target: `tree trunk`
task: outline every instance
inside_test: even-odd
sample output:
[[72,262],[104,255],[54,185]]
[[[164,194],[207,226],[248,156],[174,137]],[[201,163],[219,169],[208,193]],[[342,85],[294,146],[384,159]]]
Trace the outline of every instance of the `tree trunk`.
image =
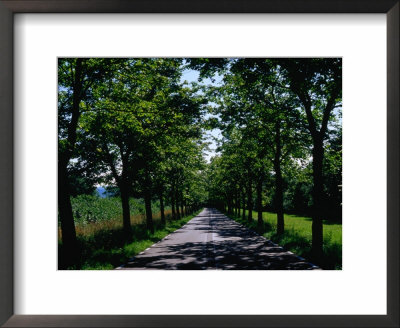
[[149,174],[148,170],[146,170],[145,175],[145,202],[146,220],[146,224],[148,231],[149,229],[151,233],[154,233],[154,228],[152,216],[151,201],[151,183]]
[[78,252],[75,226],[70,198],[68,180],[68,176],[65,168],[59,168],[58,173],[58,202],[59,214],[61,225],[62,236],[63,250],[63,259],[65,260],[64,265],[69,266],[77,262],[79,257]]
[[242,215],[242,219],[245,220],[246,216],[246,204],[245,191],[243,187],[242,194],[242,202],[243,208]]
[[161,190],[159,194],[160,208],[161,218],[161,222],[164,226],[166,224],[166,220],[164,210],[164,205],[163,194]]
[[276,203],[277,219],[277,234],[280,235],[284,233],[284,222],[283,201],[283,181],[281,169],[281,151],[282,153],[281,144],[281,132],[280,130],[281,126],[278,118],[275,125],[275,156],[274,160],[275,180]]
[[341,78],[340,76],[336,82],[335,80],[334,88],[331,92],[330,99],[328,99],[323,114],[320,131],[316,130],[316,125],[311,108],[311,101],[300,94],[298,94],[299,98],[303,104],[307,116],[308,128],[311,134],[313,141],[313,190],[312,227],[312,255],[314,260],[321,260],[323,256],[323,224],[322,220],[323,212],[322,203],[324,198],[323,193],[323,162],[324,154],[323,141],[326,133],[330,115],[335,106],[337,98],[341,90]]
[[154,229],[152,217],[151,201],[151,197],[150,193],[146,190],[144,199],[145,201],[146,220],[146,226],[148,230],[152,233],[154,233]]
[[250,178],[248,181],[247,189],[247,193],[248,211],[248,221],[251,222],[252,222],[252,212],[253,208],[252,195],[252,183]]
[[239,212],[238,211],[239,206],[238,203],[238,194],[236,190],[235,192],[235,200],[234,198],[235,206],[235,216],[237,217]]
[[322,259],[323,253],[323,224],[322,219],[323,190],[323,158],[324,154],[322,138],[319,136],[314,139],[313,158],[313,179],[314,183],[313,188],[313,199],[312,232],[312,251],[314,259],[318,260]]
[[122,206],[123,214],[123,229],[127,240],[130,240],[132,232],[131,227],[130,217],[129,196],[129,185],[125,179],[126,178],[121,178],[121,180],[119,184],[119,190],[120,188]]
[[189,206],[188,208],[187,203],[185,200],[184,204],[185,212],[185,216],[186,216],[190,215],[189,210]]
[[171,202],[172,218],[173,220],[177,220],[176,219],[175,204],[174,193],[173,189],[171,192]]
[[68,175],[67,167],[74,150],[77,137],[77,127],[80,115],[79,106],[83,96],[82,92],[83,58],[78,58],[76,62],[75,73],[73,76],[73,98],[71,120],[67,130],[67,143],[66,148],[62,149],[59,147],[58,170],[58,207],[61,224],[61,228],[63,247],[65,262],[67,266],[74,264],[79,258],[77,244],[75,227],[70,198]]
[[241,215],[241,210],[240,195],[240,191],[238,191],[237,196],[237,207],[238,211],[237,216],[240,217]]
[[177,219],[180,220],[181,218],[180,210],[179,205],[179,200],[178,193],[176,190],[175,197],[176,207]]
[[280,164],[279,167],[276,171],[275,187],[276,189],[276,199],[277,221],[277,234],[283,234],[284,232],[284,221],[283,200],[283,181],[280,168]]
[[262,178],[259,178],[257,184],[257,202],[258,220],[258,225],[261,226],[262,226],[263,222],[262,215]]
[[183,193],[182,192],[180,196],[181,202],[181,213],[182,219],[185,215],[184,210]]

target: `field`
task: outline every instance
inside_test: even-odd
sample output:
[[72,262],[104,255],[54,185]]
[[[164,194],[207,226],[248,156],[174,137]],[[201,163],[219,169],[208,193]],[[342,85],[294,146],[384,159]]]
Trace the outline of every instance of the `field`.
[[101,198],[94,196],[83,195],[71,199],[74,215],[78,242],[81,256],[79,262],[75,265],[71,267],[66,267],[62,261],[62,254],[63,250],[61,240],[61,228],[58,229],[59,241],[59,269],[99,270],[100,269],[106,270],[113,269],[127,261],[130,258],[139,253],[179,228],[192,218],[196,213],[178,220],[171,221],[171,210],[166,207],[165,212],[167,221],[167,225],[162,225],[160,221],[160,214],[159,205],[156,201],[152,205],[153,217],[155,230],[153,235],[146,228],[145,224],[144,203],[139,199],[131,199],[130,204],[131,210],[132,238],[132,242],[125,242],[124,234],[122,228],[122,212],[120,199],[116,197],[106,198]]
[[[76,228],[78,236],[89,236],[101,230],[122,228],[122,210],[121,201],[119,197],[100,198],[96,196],[86,195],[79,195],[79,196],[71,198],[71,201]],[[144,223],[145,221],[145,206],[142,199],[130,199],[130,204],[131,222],[132,226]],[[158,202],[153,202],[152,205],[153,218],[156,222],[160,220],[160,210]],[[170,215],[170,209],[166,207],[165,211],[166,215]]]
[[[258,228],[257,221],[257,212],[253,211],[252,216],[253,220],[250,224],[247,220],[247,210],[246,213],[246,219],[242,220],[241,218],[230,215],[230,217],[251,228],[274,242],[300,256],[312,261],[310,253],[312,236],[311,234],[312,218],[285,214],[285,233],[281,236],[276,235],[276,213],[267,212],[263,212],[264,225]],[[323,245],[324,256],[323,260],[319,263],[313,262],[324,269],[342,269],[342,225],[337,223],[324,220],[323,224],[324,247]]]

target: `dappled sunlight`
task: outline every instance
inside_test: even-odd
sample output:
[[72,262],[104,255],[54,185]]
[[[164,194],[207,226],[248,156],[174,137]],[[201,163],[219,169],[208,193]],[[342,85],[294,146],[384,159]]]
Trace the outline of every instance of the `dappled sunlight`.
[[180,269],[193,270],[216,269],[253,270],[299,270],[316,268],[309,263],[282,248],[254,232],[230,219],[221,213],[213,209],[206,209],[180,229],[170,235],[161,242],[154,245],[149,249],[129,260],[121,269],[168,269],[175,270]]

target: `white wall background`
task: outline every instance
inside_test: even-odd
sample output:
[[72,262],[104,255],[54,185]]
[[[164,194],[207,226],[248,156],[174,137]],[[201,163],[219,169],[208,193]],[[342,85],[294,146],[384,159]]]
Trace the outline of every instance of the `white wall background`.
[[[15,306],[16,314],[386,314],[386,19],[384,15],[263,15],[148,15],[20,14],[15,17]],[[57,171],[57,60],[58,56],[122,56],[126,57],[155,56],[257,56],[264,57],[277,56],[343,56],[343,161],[343,271],[188,271],[57,271]]]

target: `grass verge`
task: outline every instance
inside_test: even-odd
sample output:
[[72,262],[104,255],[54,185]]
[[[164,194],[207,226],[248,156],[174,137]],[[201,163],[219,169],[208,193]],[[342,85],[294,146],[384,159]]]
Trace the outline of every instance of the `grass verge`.
[[253,211],[252,216],[253,219],[250,223],[247,219],[247,210],[245,221],[241,217],[230,215],[228,216],[257,232],[272,241],[315,264],[326,270],[342,270],[342,224],[340,224],[324,220],[323,225],[323,237],[324,235],[323,247],[324,255],[322,259],[313,259],[311,255],[312,227],[312,218],[285,214],[285,233],[277,236],[276,229],[277,222],[276,213],[267,212],[263,212],[263,225],[258,227],[257,220],[257,212]]
[[178,229],[199,213],[199,210],[193,214],[185,217],[179,220],[172,220],[167,218],[167,225],[162,225],[160,221],[155,221],[154,226],[155,230],[153,234],[147,230],[145,224],[137,224],[132,227],[132,241],[126,242],[124,237],[124,233],[121,227],[108,229],[98,230],[94,233],[90,235],[77,235],[80,252],[80,260],[76,265],[65,267],[62,262],[63,256],[63,251],[62,244],[59,242],[59,269],[80,270],[110,270],[124,263],[129,259],[152,245],[174,231]]

